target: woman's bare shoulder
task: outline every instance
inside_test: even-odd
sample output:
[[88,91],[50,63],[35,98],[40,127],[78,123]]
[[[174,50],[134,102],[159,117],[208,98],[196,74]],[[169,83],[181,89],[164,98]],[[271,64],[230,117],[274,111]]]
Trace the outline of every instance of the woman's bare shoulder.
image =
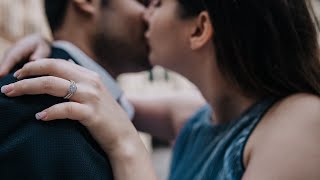
[[313,167],[320,167],[320,145],[319,141],[320,137],[320,99],[318,96],[309,94],[294,94],[279,101],[267,112],[250,137],[245,149],[244,158],[245,165],[248,169],[247,176],[252,173],[256,174],[257,172],[262,173],[268,168],[268,173],[276,175],[279,177],[308,177],[308,175],[314,175],[320,179],[320,172]]
[[295,94],[287,97],[281,100],[277,103],[271,109],[267,114],[264,119],[267,121],[270,120],[271,122],[273,118],[280,119],[279,121],[285,121],[287,117],[298,120],[302,117],[312,120],[316,114],[316,116],[320,115],[320,97],[316,95],[303,93],[298,93],[300,94]]
[[[273,105],[270,109],[264,116],[259,124],[256,129],[257,133],[259,131],[264,132],[261,137],[266,136],[265,138],[272,136],[272,134],[278,135],[279,134],[293,133],[298,134],[304,131],[311,133],[314,128],[318,125],[317,128],[319,128],[317,132],[320,134],[320,97],[312,94],[298,93],[300,94],[295,94],[282,99]],[[307,132],[300,135],[303,137],[303,134],[308,134]],[[299,132],[293,132],[297,130]]]

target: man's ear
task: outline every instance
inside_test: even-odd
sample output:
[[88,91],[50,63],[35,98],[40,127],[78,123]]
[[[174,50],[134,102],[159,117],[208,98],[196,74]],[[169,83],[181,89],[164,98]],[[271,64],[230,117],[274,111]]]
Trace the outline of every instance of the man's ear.
[[97,12],[97,8],[99,8],[101,3],[99,2],[102,0],[73,0],[71,1],[74,6],[79,10],[87,14],[95,14]]
[[212,39],[213,37],[214,30],[208,13],[209,12],[203,11],[196,17],[194,26],[192,30],[192,34],[190,38],[190,45],[191,49],[195,50],[200,48],[202,47]]

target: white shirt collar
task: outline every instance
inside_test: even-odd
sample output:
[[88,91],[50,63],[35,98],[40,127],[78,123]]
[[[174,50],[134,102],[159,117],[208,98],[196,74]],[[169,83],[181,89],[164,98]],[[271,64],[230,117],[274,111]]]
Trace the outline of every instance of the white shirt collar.
[[68,53],[69,53],[71,57],[75,58],[78,64],[88,69],[98,73],[101,77],[103,82],[108,89],[116,100],[119,100],[123,93],[121,89],[116,82],[116,80],[102,67],[87,55],[81,50],[73,44],[71,42],[59,40],[60,41],[54,41],[53,43],[53,47],[59,48],[64,50]]

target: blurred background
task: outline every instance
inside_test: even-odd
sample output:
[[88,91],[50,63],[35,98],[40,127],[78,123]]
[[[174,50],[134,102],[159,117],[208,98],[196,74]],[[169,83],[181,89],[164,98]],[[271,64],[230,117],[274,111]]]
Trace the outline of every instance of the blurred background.
[[[17,41],[20,38],[33,33],[39,33],[50,39],[50,34],[43,12],[43,4],[42,0],[0,0],[0,60],[7,49]],[[164,96],[176,93],[185,93],[193,95],[198,93],[197,89],[189,82],[185,79],[171,72],[169,72],[160,67],[156,67],[151,75],[150,72],[145,72],[134,74],[126,74],[121,76],[118,80],[125,93],[131,96],[137,96],[147,98],[160,94]],[[168,172],[171,151],[170,146],[165,143],[159,142],[157,140],[153,140],[154,144],[152,142],[152,138],[146,134],[142,134],[142,138],[146,145],[152,155],[153,160],[159,179],[162,180],[166,179]],[[320,4],[318,0],[312,0],[314,4],[316,14],[320,17],[320,10],[318,11]]]

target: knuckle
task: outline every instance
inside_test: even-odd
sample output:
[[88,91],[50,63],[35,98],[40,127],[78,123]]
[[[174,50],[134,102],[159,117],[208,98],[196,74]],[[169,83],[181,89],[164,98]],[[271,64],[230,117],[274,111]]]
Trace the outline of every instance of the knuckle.
[[92,101],[98,101],[99,100],[99,96],[98,91],[93,88],[91,88],[86,91],[89,99]]
[[54,105],[48,109],[48,113],[49,113],[51,117],[56,117],[65,115],[63,114],[63,109],[65,109],[63,104],[58,104]]
[[48,114],[49,117],[55,117],[58,113],[59,111],[57,105],[52,105],[54,106],[50,107],[46,110]]
[[43,62],[39,62],[40,64],[40,68],[42,71],[46,71],[50,72],[54,71],[52,70],[55,69],[57,65],[57,63],[55,63],[51,60],[45,59],[47,60],[43,60]]
[[91,76],[94,78],[99,79],[100,77],[100,75],[99,74],[95,72],[91,72]]
[[54,86],[54,79],[50,77],[47,77],[43,79],[42,83],[44,90],[51,90]]
[[32,63],[28,63],[23,66],[21,74],[25,75],[23,76],[28,76],[30,73],[30,69],[32,65],[30,64]]
[[24,92],[27,88],[27,83],[26,85],[25,81],[20,81],[16,83],[15,82],[14,88],[15,90],[14,91],[19,94],[20,93]]
[[91,77],[94,81],[98,81],[102,79],[101,78],[99,74],[95,72],[91,72]]
[[97,73],[96,72],[92,72],[91,77],[91,83],[94,87],[99,89],[103,86],[102,84],[102,80],[101,76]]
[[75,111],[75,109],[73,105],[71,104],[66,104],[66,113],[69,114],[73,114]]
[[86,110],[85,112],[87,113],[83,113],[83,116],[81,120],[83,123],[90,126],[90,124],[94,124],[95,122],[95,118],[92,118],[92,114],[95,114],[96,112],[94,108],[95,107],[89,106],[88,107],[87,105]]
[[95,113],[92,109],[91,107],[87,107],[86,109],[86,113],[83,113],[83,116],[82,121],[91,121],[92,114]]
[[31,67],[33,63],[31,62],[27,62],[29,63],[24,64],[22,69],[25,69],[23,70],[27,69],[31,68]]

